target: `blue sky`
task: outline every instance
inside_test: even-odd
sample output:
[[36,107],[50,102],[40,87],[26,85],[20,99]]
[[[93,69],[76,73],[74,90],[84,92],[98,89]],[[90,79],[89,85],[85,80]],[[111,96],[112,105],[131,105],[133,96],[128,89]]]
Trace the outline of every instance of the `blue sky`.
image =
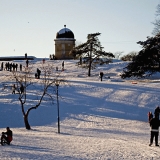
[[160,3],[160,0],[0,0],[0,56],[21,56],[26,53],[30,56],[42,57],[43,58],[48,58],[50,54],[54,54],[54,40],[56,36],[56,33],[66,25],[67,28],[71,29],[74,33],[77,44],[82,43],[86,41],[87,34],[92,33],[99,32],[102,34],[99,38],[105,51],[114,53],[119,52],[126,54],[132,51],[139,51],[142,47],[135,43],[140,40],[146,40],[146,36],[152,36],[152,31],[154,27],[152,23],[155,19],[156,6]]

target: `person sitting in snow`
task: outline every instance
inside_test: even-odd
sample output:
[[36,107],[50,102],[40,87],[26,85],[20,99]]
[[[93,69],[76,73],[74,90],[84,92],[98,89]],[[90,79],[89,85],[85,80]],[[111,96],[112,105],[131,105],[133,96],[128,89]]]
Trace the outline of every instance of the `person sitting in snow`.
[[1,144],[3,144],[2,141],[5,140],[6,141],[8,145],[10,145],[10,141],[11,142],[13,138],[11,137],[13,136],[12,132],[9,127],[6,127],[6,132],[2,132],[1,140]]
[[41,69],[40,71],[37,67],[37,78],[40,79],[41,71]]

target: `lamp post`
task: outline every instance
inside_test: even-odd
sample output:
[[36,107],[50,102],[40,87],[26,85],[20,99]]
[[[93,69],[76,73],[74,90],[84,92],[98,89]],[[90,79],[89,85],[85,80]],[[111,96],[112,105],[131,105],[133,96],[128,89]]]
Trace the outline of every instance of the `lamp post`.
[[60,123],[59,110],[59,106],[58,93],[59,81],[57,79],[55,82],[56,87],[57,101],[57,106],[58,118],[57,116],[58,122],[58,133],[60,133]]

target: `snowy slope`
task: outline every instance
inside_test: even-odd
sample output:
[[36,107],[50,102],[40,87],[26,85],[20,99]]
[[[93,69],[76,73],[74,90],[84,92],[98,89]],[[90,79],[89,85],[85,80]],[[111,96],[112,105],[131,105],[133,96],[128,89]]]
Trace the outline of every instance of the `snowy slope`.
[[[91,72],[91,77],[87,77],[87,70],[79,68],[75,65],[77,61],[71,60],[65,60],[65,69],[60,75],[69,82],[65,84],[60,84],[59,88],[60,114],[60,125],[61,133],[57,134],[57,107],[56,102],[53,106],[50,102],[41,103],[43,104],[36,110],[30,112],[29,119],[32,129],[28,131],[24,127],[23,118],[17,95],[12,95],[10,89],[3,90],[2,82],[6,81],[7,77],[11,73],[7,71],[0,71],[0,78],[1,83],[0,88],[0,132],[4,131],[6,126],[10,126],[14,134],[14,140],[10,146],[1,146],[0,155],[0,159],[16,159],[63,160],[123,160],[135,160],[144,159],[142,160],[160,159],[160,148],[154,146],[148,147],[150,136],[149,126],[147,116],[148,111],[154,111],[155,107],[160,104],[160,77],[158,73],[149,79],[137,80],[124,80],[120,78],[121,71],[127,62],[118,61],[104,66],[100,66]],[[62,61],[51,61],[47,60],[45,65],[52,63],[60,69]],[[30,92],[29,98],[33,101],[37,91],[33,88]],[[101,82],[98,76],[100,71],[104,71],[104,80]],[[42,62],[40,61],[34,61],[35,68],[40,66]],[[24,63],[26,62],[20,61],[16,63]],[[136,82],[136,84],[132,84],[132,82]]]

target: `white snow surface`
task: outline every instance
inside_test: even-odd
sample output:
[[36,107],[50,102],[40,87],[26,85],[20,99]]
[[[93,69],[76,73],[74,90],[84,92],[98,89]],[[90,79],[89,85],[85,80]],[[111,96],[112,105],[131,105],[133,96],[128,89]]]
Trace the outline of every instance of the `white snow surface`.
[[[154,112],[155,107],[160,104],[160,75],[157,74],[147,79],[132,80],[130,79],[121,79],[120,75],[127,62],[116,61],[108,65],[100,66],[91,71],[91,75],[89,78],[87,75],[88,70],[76,67],[76,60],[64,60],[64,66],[65,70],[60,75],[68,81],[68,83],[59,85],[59,97],[60,119],[60,134],[58,134],[57,123],[57,103],[43,102],[38,109],[31,111],[29,118],[29,122],[31,126],[32,130],[25,130],[23,119],[19,102],[16,94],[12,95],[10,89],[3,90],[3,83],[6,81],[7,77],[12,72],[4,71],[0,71],[0,125],[0,132],[5,131],[6,126],[9,126],[13,132],[13,140],[11,145],[0,146],[0,159],[9,160],[156,160],[160,159],[160,147],[156,147],[154,144],[149,148],[150,134],[150,129],[147,114],[150,111]],[[62,61],[52,61],[46,60],[45,65],[52,63],[55,67],[58,66],[60,71]],[[30,104],[34,100],[36,93],[35,87],[29,91]],[[42,61],[34,61],[35,68],[41,65]],[[103,81],[100,81],[99,76],[100,71],[104,72]],[[25,61],[17,61],[17,63],[25,63]]]

